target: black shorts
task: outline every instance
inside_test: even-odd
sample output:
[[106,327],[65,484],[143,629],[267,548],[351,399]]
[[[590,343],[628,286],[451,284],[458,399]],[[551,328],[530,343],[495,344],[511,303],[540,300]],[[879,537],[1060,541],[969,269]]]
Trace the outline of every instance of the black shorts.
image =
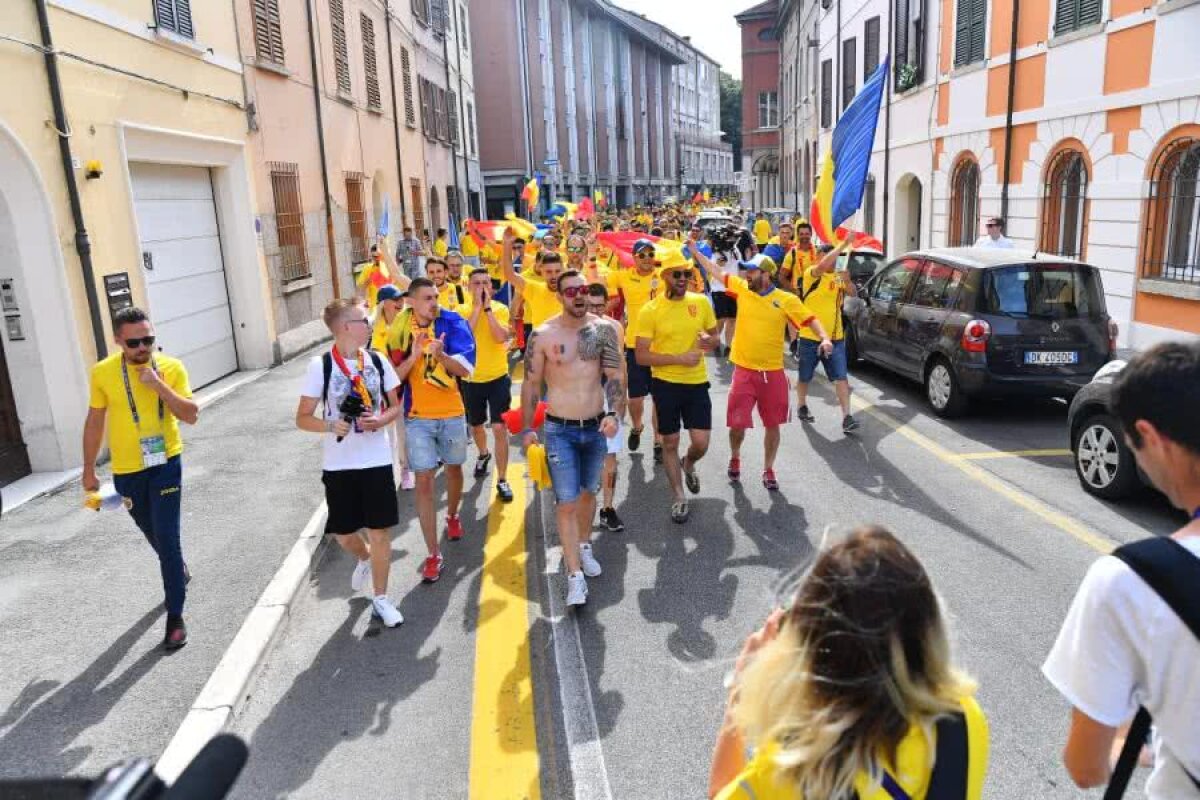
[[392,465],[383,466],[351,470],[324,471],[322,477],[328,511],[325,532],[342,535],[353,534],[364,528],[385,529],[398,525],[399,520],[398,505]]
[[712,292],[712,298],[715,315],[718,319],[729,319],[736,318],[737,310],[737,302],[725,292]]
[[460,382],[463,394],[467,424],[471,426],[481,425],[490,420],[491,425],[503,425],[504,421],[501,415],[511,409],[511,378],[505,375],[490,381],[478,383],[464,381]]
[[653,379],[651,383],[651,395],[653,399],[659,434],[672,435],[677,433],[683,428],[691,430],[712,430],[712,405],[708,383],[694,384],[685,384]]
[[626,348],[626,360],[628,384],[628,395],[630,399],[642,398],[650,394],[651,368],[637,363],[634,348]]

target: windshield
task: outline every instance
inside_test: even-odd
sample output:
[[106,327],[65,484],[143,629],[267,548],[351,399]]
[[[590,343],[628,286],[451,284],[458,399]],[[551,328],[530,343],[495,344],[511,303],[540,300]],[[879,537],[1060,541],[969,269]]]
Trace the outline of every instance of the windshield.
[[1079,317],[1100,317],[1106,313],[1098,271],[1089,266],[1074,264],[1028,264],[990,270],[983,301],[987,312],[1005,314],[1011,316],[1056,319]]

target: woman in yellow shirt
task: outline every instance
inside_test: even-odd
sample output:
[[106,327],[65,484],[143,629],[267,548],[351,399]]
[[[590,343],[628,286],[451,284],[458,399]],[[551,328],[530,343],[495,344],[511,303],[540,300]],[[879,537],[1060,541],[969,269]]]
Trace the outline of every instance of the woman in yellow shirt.
[[[789,608],[773,612],[762,629],[749,637],[737,662],[734,684],[711,767],[709,796],[722,800],[889,800],[951,797],[980,800],[988,758],[988,724],[974,697],[975,683],[953,665],[941,607],[921,562],[891,533],[877,525],[859,528],[820,555]],[[748,762],[744,755],[747,743],[756,751]]]

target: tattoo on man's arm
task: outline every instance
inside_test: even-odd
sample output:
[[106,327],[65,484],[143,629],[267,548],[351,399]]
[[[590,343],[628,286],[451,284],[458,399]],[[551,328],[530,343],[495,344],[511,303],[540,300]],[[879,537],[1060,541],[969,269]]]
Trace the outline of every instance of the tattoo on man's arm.
[[604,389],[609,409],[613,410],[619,417],[623,417],[625,413],[626,394],[625,383],[622,375],[619,374],[615,375],[608,375],[604,385]]
[[584,360],[599,360],[602,370],[617,369],[623,361],[619,339],[614,328],[609,325],[601,323],[593,323],[580,328],[578,347],[579,357]]
[[530,333],[526,342],[524,364],[526,375],[533,369],[535,369],[535,355],[537,348],[539,334],[536,329]]

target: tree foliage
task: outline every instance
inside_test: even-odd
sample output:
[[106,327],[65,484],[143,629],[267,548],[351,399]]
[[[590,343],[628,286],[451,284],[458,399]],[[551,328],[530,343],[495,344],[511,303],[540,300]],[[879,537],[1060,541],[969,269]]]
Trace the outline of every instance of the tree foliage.
[[742,167],[742,83],[723,70],[719,74],[720,104],[720,123],[723,133],[722,140],[732,145],[734,171],[740,171]]

